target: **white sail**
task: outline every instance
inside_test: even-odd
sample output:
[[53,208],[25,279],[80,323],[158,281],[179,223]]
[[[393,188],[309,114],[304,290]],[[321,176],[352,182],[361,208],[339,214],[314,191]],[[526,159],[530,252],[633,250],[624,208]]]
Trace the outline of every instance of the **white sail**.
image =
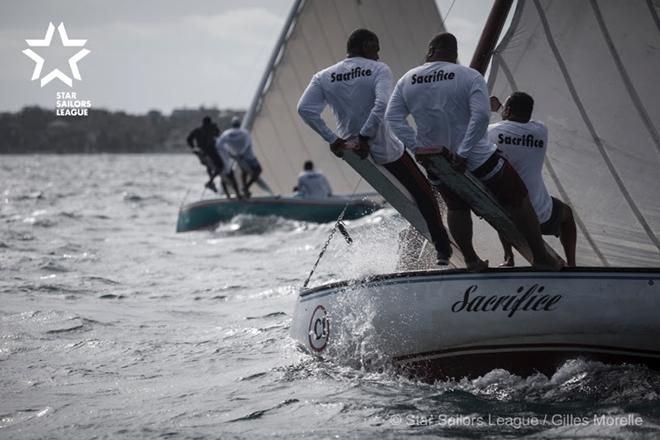
[[597,1],[519,0],[511,26],[494,54],[489,83],[492,93],[503,99],[514,90],[525,91],[535,98],[534,118],[543,121],[549,128],[549,144],[545,179],[551,193],[573,206],[578,226],[578,264],[606,266],[660,266],[660,88],[657,83],[660,73],[660,3],[656,0],[601,0]]
[[[396,79],[423,60],[428,42],[435,34],[443,30],[441,17],[434,0],[306,0],[295,2],[263,80],[244,124],[252,133],[254,148],[264,168],[264,178],[272,186],[274,191],[284,194],[290,193],[304,161],[311,159],[327,176],[335,193],[353,193],[360,178],[350,167],[330,153],[327,144],[300,119],[296,111],[297,102],[313,74],[345,57],[347,36],[354,30],[363,27],[372,30],[379,36],[381,49],[380,56],[391,68]],[[334,120],[328,110],[324,116],[330,127],[334,127]],[[360,193],[371,189],[363,181],[357,189]]]

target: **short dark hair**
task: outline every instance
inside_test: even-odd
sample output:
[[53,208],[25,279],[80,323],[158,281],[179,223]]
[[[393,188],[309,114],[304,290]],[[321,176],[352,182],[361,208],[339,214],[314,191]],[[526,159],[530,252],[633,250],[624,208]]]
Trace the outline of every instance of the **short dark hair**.
[[202,121],[203,126],[204,125],[208,125],[212,122],[210,117],[209,116],[205,116]]
[[377,34],[367,29],[361,28],[352,32],[349,37],[347,41],[346,49],[348,54],[361,54],[363,51],[363,47],[366,42],[373,40],[378,40]]
[[511,114],[525,121],[529,121],[533,112],[534,102],[533,98],[527,93],[518,91],[511,94],[507,99],[504,106],[510,109]]
[[453,34],[446,32],[435,35],[429,43],[429,47],[434,49],[435,51],[443,53],[449,55],[457,56],[457,39]]
[[313,162],[310,160],[308,160],[304,162],[304,166],[303,167],[305,171],[308,171],[313,170],[314,166]]

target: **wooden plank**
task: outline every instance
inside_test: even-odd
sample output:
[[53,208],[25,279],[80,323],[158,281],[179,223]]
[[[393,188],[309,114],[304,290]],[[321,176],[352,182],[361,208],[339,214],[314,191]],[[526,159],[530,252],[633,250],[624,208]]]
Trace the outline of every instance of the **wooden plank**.
[[[531,249],[526,239],[515,225],[509,214],[499,203],[494,196],[484,185],[481,181],[468,171],[461,173],[455,171],[448,160],[438,152],[433,154],[424,154],[425,161],[424,166],[430,171],[441,179],[445,184],[470,205],[475,214],[487,221],[493,228],[504,235],[527,261],[533,264],[533,257]],[[555,258],[560,258],[549,245],[545,243],[547,251]]]
[[[344,154],[343,159],[391,205],[395,209],[430,243],[433,243],[427,227],[425,219],[419,210],[416,203],[409,192],[399,183],[397,179],[382,166],[375,163],[371,157],[362,160],[355,152],[351,151],[349,145],[349,149],[344,150]],[[450,265],[454,267],[465,266],[464,260],[456,245],[452,242],[453,254],[451,260]],[[403,154],[409,154],[407,151]]]

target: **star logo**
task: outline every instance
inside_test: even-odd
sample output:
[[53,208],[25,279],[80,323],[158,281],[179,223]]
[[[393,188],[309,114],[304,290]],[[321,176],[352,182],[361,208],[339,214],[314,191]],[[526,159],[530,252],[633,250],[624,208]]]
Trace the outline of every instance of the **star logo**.
[[[43,87],[51,81],[56,78],[60,80],[70,87],[73,87],[73,79],[57,68],[54,69],[44,76],[40,78],[43,69],[45,59],[31,49],[25,49],[22,52],[36,63],[31,79],[33,81],[39,78],[41,87]],[[50,47],[55,30],[55,27],[51,21],[48,26],[46,33],[43,39],[25,39],[26,43],[31,47]],[[79,61],[91,52],[90,50],[83,48],[67,60],[73,77],[78,80],[82,80],[77,63]],[[63,22],[57,28],[61,42],[63,47],[83,47],[87,41],[86,39],[69,39]]]

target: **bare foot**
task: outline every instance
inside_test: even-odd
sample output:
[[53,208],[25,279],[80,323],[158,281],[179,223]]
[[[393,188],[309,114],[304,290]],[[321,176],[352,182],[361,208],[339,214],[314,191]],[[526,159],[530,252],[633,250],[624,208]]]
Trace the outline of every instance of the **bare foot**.
[[469,272],[477,273],[485,271],[488,267],[488,260],[483,261],[485,260],[477,259],[479,260],[468,262],[466,262],[466,267]]

